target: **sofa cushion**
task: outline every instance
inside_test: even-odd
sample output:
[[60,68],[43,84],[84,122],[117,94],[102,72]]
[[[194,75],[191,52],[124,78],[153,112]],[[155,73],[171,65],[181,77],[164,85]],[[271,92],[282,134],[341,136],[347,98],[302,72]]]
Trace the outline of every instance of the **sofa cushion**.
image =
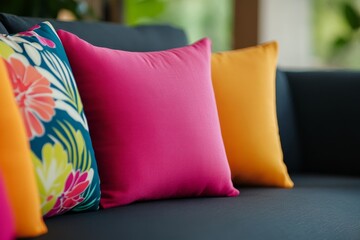
[[[173,27],[160,25],[129,27],[119,24],[100,22],[65,22],[48,19],[49,22],[57,29],[62,29],[71,32],[84,39],[93,45],[130,51],[155,51],[168,49],[183,46],[187,44],[187,39],[184,32],[181,30]],[[0,20],[9,33],[15,33],[27,30],[32,26],[45,20],[40,18],[20,17],[10,14],[0,13]]]
[[269,186],[286,187],[291,188],[293,184],[287,172],[287,168],[283,161],[283,158],[276,115],[275,89],[276,69],[278,50],[277,42],[272,42],[254,47],[212,54],[212,77],[221,127],[222,133],[232,175],[235,184]]
[[0,34],[8,34],[8,32],[2,23],[0,21]]
[[[5,62],[0,58],[0,148],[0,174],[4,183],[14,213],[16,236],[21,237],[36,236],[47,232],[47,230],[42,218],[38,190],[34,170],[31,160],[30,146],[26,134],[26,130],[14,97],[10,80],[7,73]],[[2,217],[3,212],[0,210],[0,217]]]
[[294,109],[294,105],[292,95],[287,76],[281,69],[277,69],[276,76],[276,107],[280,138],[285,163],[288,169],[289,173],[296,173],[300,172],[303,168],[302,163],[302,158],[299,141],[299,136],[297,123]]
[[359,165],[360,153],[359,149],[360,143],[360,80],[360,72],[356,71],[318,71],[316,72],[286,72],[292,93],[297,116],[298,130],[300,134],[302,153],[303,171],[318,173],[360,175],[360,163]]
[[213,196],[236,196],[239,192],[232,186],[229,168],[221,135],[210,73],[210,41],[206,39],[189,46],[170,50],[147,53],[135,53],[96,47],[68,32],[58,31],[69,58],[82,97],[97,158],[102,185],[101,206],[106,208],[131,203],[136,201],[178,197]]
[[42,210],[45,216],[55,216],[70,210],[78,211],[91,210],[98,210],[100,198],[100,186],[96,163],[83,106],[63,46],[55,31],[49,23],[41,23],[30,30],[13,35],[0,36],[0,55],[4,58],[12,85],[14,94],[24,121],[31,147],[32,158],[35,169],[40,194]]
[[172,239],[177,240],[190,239],[206,239],[210,240],[231,239],[339,239],[358,240],[360,235],[360,178],[324,176],[318,175],[291,175],[296,187],[292,189],[258,188],[241,188],[241,196],[233,198],[207,198],[168,200],[133,204],[129,206],[79,214],[64,215],[60,218],[48,219],[46,222],[49,228],[49,234],[38,239],[111,239],[116,236],[122,239]]

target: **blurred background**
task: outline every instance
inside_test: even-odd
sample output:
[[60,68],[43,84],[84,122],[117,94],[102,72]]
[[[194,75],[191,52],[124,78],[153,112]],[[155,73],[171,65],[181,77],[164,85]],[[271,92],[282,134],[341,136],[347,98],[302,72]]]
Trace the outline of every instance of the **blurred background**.
[[213,42],[213,51],[222,51],[246,47],[272,40],[277,40],[280,45],[279,65],[286,68],[343,68],[360,69],[360,0],[0,0],[0,12],[12,13],[17,15],[60,19],[66,21],[80,20],[93,21],[110,21],[128,25],[151,24],[170,24],[186,30],[190,43],[206,36],[210,37]]

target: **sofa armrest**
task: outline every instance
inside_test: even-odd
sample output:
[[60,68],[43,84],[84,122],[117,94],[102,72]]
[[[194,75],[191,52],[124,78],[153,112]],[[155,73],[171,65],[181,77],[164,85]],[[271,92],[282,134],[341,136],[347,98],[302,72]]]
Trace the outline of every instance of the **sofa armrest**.
[[306,72],[286,72],[292,94],[303,160],[303,170],[308,172],[355,175],[360,176],[360,72],[356,71],[310,71]]

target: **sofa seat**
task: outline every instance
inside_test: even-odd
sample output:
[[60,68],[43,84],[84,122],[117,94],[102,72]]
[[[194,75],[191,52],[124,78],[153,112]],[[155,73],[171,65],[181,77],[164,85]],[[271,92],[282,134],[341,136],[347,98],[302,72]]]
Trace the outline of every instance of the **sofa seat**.
[[[278,70],[276,81],[276,104],[281,142],[286,165],[295,183],[295,188],[290,190],[274,188],[248,188],[240,187],[241,195],[235,198],[208,198],[176,199],[137,203],[125,206],[92,212],[75,214],[67,214],[46,220],[50,233],[36,239],[207,239],[341,239],[360,240],[360,167],[359,163],[360,110],[359,106],[360,98],[360,71],[284,71]],[[149,26],[129,27],[117,24],[90,22],[62,22],[50,20],[56,29],[62,29],[72,32],[94,45],[129,51],[155,51],[184,46],[188,43],[184,31],[170,26]],[[0,33],[11,34],[26,30],[45,19],[22,17],[0,13]],[[330,175],[306,175],[305,172],[325,173]],[[358,177],[342,177],[335,174],[354,175]]]
[[360,177],[349,177],[314,175],[303,175],[292,175],[296,187],[292,190],[273,188],[240,188],[241,193],[239,197],[231,198],[207,198],[177,199],[137,203],[126,206],[92,212],[77,214],[70,214],[45,220],[50,232],[39,239],[163,239],[293,239],[360,239]]

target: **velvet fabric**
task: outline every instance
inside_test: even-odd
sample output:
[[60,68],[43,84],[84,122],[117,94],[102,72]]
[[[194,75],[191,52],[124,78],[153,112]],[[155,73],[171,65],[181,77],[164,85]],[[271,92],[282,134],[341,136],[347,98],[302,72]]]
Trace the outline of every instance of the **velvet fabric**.
[[145,53],[128,52],[96,47],[67,32],[59,30],[58,32],[67,53],[84,105],[97,159],[102,186],[101,206],[105,208],[127,204],[135,201],[196,196],[235,196],[239,193],[232,185],[229,168],[221,135],[210,73],[210,41],[205,39],[186,47],[165,51]]

